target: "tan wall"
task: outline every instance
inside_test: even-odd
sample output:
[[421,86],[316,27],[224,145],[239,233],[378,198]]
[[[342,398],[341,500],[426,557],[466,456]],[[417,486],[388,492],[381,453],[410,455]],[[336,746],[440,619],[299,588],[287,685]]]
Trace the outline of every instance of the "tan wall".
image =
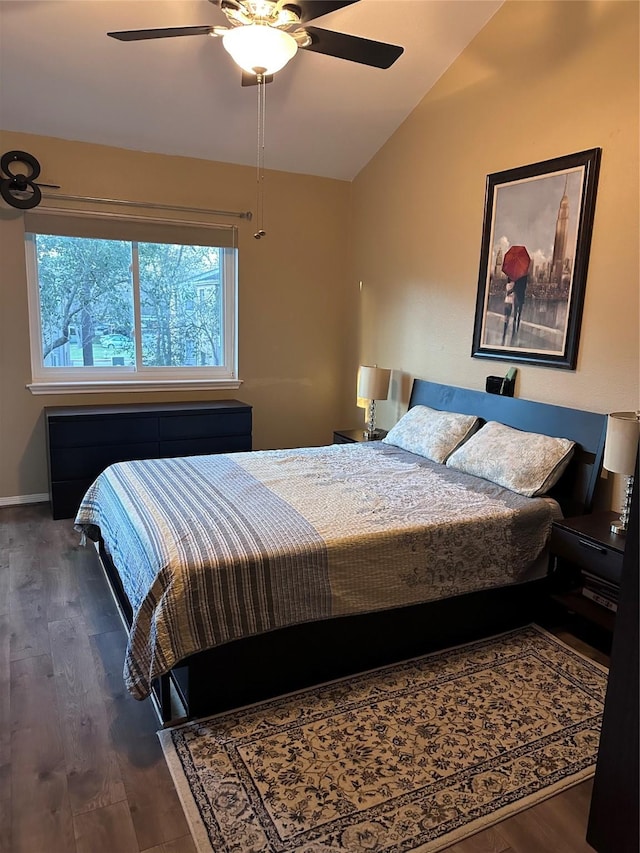
[[[30,380],[29,340],[22,216],[14,210],[0,209],[0,499],[46,493],[47,487],[45,444],[42,410],[44,406],[143,401],[194,400],[235,397],[254,405],[254,445],[255,449],[330,443],[333,429],[350,426],[353,382],[347,382],[342,366],[356,358],[351,325],[354,312],[348,306],[347,271],[350,183],[267,171],[265,203],[266,239],[254,240],[255,223],[232,219],[218,220],[239,224],[239,343],[241,388],[237,391],[47,396],[33,396],[25,386]],[[42,163],[41,180],[60,184],[64,194],[113,198],[225,210],[255,210],[255,169],[183,158],[161,156],[21,134],[1,132],[0,151],[26,150]]]
[[405,378],[395,386],[395,399],[378,406],[380,426],[392,426],[406,404],[410,376],[482,389],[487,375],[506,372],[511,363],[471,358],[486,174],[595,147],[603,149],[577,366],[576,371],[520,364],[516,392],[520,397],[601,412],[637,409],[639,402],[639,170],[638,2],[527,2],[508,0],[354,182],[354,225],[355,277],[363,281],[360,311],[361,359],[396,369]]

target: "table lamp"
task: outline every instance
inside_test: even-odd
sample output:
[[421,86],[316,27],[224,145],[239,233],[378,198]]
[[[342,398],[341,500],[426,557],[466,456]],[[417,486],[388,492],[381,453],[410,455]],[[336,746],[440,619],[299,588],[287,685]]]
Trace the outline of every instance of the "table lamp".
[[375,424],[375,401],[387,399],[389,390],[391,370],[374,366],[363,365],[359,367],[357,393],[359,404],[368,409],[367,428],[364,433],[364,437],[368,440],[374,440],[378,435]]
[[626,475],[626,484],[622,510],[620,518],[611,525],[611,532],[618,534],[626,534],[630,513],[630,509],[634,472],[640,434],[640,414],[636,412],[616,412],[608,415],[603,465],[606,470],[615,473]]

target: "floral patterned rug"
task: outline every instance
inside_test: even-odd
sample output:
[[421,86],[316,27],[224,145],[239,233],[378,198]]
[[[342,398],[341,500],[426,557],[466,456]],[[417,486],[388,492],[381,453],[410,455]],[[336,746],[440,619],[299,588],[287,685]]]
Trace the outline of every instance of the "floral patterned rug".
[[606,687],[607,671],[534,625],[519,630],[180,726],[158,733],[198,850],[202,853],[401,853],[433,853],[593,775]]

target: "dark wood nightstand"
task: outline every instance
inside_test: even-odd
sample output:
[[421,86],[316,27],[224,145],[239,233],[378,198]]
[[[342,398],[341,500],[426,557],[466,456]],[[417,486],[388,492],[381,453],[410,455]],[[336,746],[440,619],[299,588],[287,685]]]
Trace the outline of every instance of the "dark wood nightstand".
[[377,429],[375,438],[369,440],[366,436],[366,432],[364,428],[359,429],[343,430],[334,431],[333,436],[333,444],[362,442],[373,441],[379,441],[387,435],[387,431],[381,429]]
[[568,609],[612,632],[615,619],[615,611],[600,604],[585,595],[583,589],[601,598],[616,602],[620,584],[626,536],[610,533],[610,524],[618,517],[617,513],[606,511],[561,520],[553,523],[550,541],[550,573],[552,598]]

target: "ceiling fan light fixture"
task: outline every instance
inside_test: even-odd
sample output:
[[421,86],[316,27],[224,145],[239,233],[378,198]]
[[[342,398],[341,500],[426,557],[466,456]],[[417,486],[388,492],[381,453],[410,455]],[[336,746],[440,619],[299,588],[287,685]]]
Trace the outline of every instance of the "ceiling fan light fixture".
[[262,74],[270,75],[282,69],[293,57],[297,50],[298,46],[294,38],[289,34],[283,31],[264,24],[254,24],[234,28],[225,33],[222,40],[224,47],[238,65],[247,72],[256,74],[258,68]]

